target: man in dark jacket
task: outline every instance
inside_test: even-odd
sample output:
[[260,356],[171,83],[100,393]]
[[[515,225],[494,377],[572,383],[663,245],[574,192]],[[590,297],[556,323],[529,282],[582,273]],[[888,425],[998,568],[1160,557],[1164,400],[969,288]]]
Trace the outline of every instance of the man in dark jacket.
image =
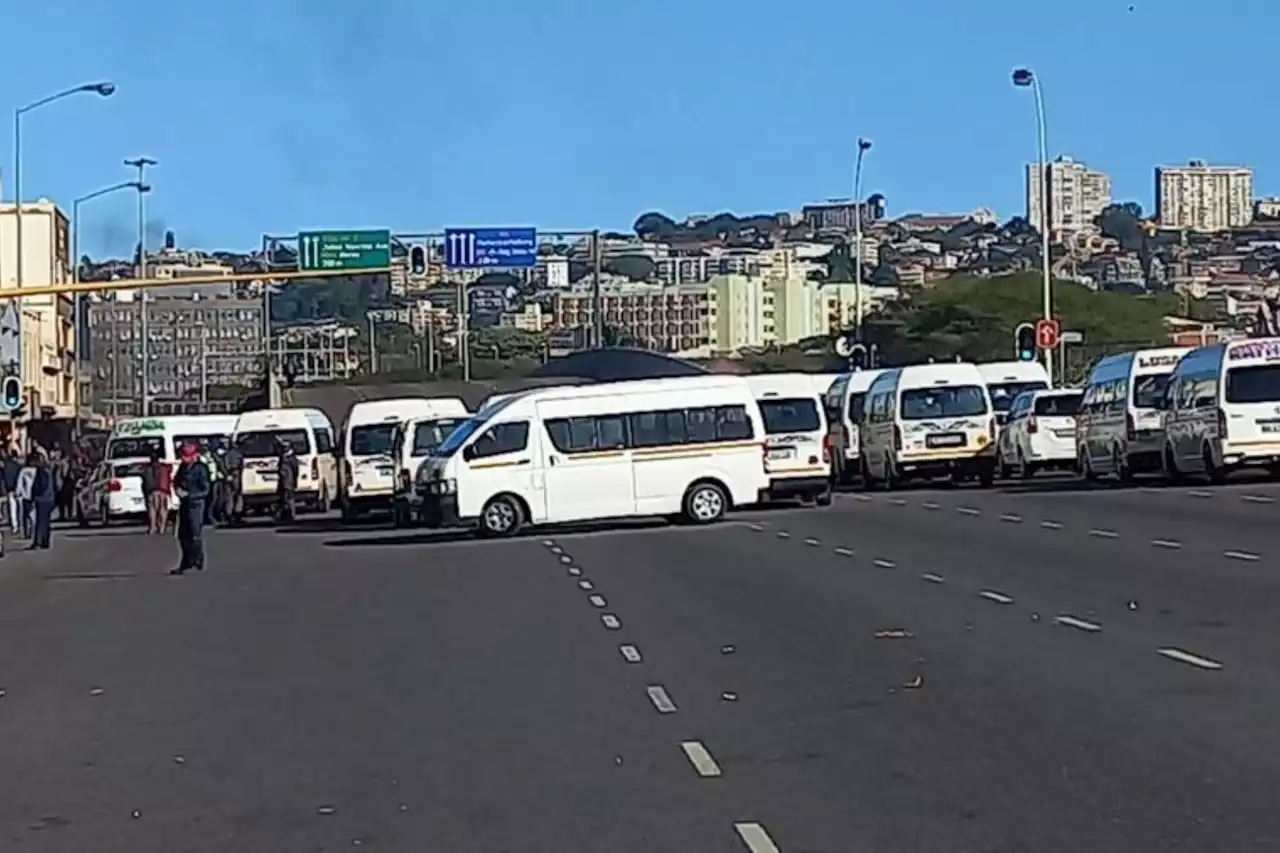
[[181,555],[179,566],[171,571],[171,575],[182,575],[189,569],[203,570],[205,566],[202,534],[205,518],[205,503],[210,497],[211,483],[207,465],[201,460],[195,445],[185,444],[181,450],[181,461],[174,479],[174,488],[179,500],[178,533]]
[[277,520],[281,523],[292,523],[295,519],[295,499],[299,475],[299,463],[291,443],[282,440],[277,461],[277,489],[278,509]]
[[32,542],[28,549],[49,549],[51,545],[52,522],[57,497],[54,472],[44,454],[37,454],[34,461],[35,473],[31,489],[31,499],[35,518]]
[[17,487],[19,475],[22,465],[16,450],[11,448],[4,452],[3,464],[0,474],[3,479],[4,492],[8,506],[8,516],[12,530],[15,535],[19,534],[21,530],[21,506]]
[[229,524],[239,524],[242,518],[243,508],[242,494],[244,462],[243,452],[237,446],[233,446],[228,449],[223,457],[223,464],[226,474],[223,480],[224,496],[224,511],[225,521]]

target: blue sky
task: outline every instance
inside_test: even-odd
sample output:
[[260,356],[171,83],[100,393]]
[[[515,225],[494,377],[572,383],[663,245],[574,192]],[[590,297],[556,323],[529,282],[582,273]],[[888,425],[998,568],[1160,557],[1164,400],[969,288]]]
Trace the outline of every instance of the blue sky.
[[[0,76],[0,110],[17,106],[79,82],[109,78],[119,87],[112,99],[74,98],[27,115],[23,195],[51,197],[68,207],[73,198],[130,176],[119,161],[142,154],[157,158],[150,204],[156,232],[172,227],[185,247],[250,249],[264,232],[283,235],[307,228],[387,227],[411,233],[465,225],[536,225],[543,228],[629,227],[640,212],[656,208],[670,214],[792,210],[811,200],[850,195],[853,142],[860,134],[875,141],[866,165],[865,190],[885,193],[892,215],[992,207],[1004,218],[1022,212],[1022,163],[1035,156],[1034,114],[1029,92],[1010,86],[1011,69],[1030,64],[1044,81],[1051,149],[1112,173],[1118,197],[1151,205],[1153,165],[1197,159],[1254,166],[1258,193],[1280,192],[1277,110],[1268,105],[1277,80],[1265,43],[1195,47],[1207,6],[1187,0],[1081,0],[1069,5],[988,0],[901,0],[897,3],[622,0],[478,0],[448,4],[394,0],[224,0],[217,2],[14,3],[6,12],[6,73]],[[134,201],[123,194],[86,205],[82,249],[96,256],[131,251]],[[1280,32],[1280,6],[1261,0],[1229,0],[1231,31],[1262,34]],[[11,200],[12,151],[0,143],[5,199]]]

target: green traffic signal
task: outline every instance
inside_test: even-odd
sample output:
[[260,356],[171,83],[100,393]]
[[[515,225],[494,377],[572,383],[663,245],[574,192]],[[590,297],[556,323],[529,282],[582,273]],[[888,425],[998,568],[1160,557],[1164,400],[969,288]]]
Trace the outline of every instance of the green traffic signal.
[[1035,361],[1038,351],[1035,325],[1030,323],[1022,323],[1015,329],[1015,355],[1018,361]]
[[10,375],[4,378],[3,385],[3,402],[5,407],[10,411],[16,411],[22,407],[22,386],[19,377]]
[[413,246],[410,251],[410,266],[411,272],[415,275],[421,275],[425,274],[427,267],[426,252],[424,248],[420,246]]

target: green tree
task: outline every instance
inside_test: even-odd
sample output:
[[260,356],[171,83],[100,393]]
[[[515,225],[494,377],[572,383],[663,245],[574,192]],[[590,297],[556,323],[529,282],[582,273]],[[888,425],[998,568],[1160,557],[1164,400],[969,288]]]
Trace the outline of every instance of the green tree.
[[1109,204],[1096,218],[1094,223],[1102,234],[1118,241],[1122,247],[1130,251],[1139,251],[1143,249],[1146,235],[1142,226],[1143,208],[1135,202]]
[[611,274],[621,276],[635,282],[641,282],[650,280],[656,269],[656,263],[649,257],[642,255],[621,255],[602,259],[602,270]]

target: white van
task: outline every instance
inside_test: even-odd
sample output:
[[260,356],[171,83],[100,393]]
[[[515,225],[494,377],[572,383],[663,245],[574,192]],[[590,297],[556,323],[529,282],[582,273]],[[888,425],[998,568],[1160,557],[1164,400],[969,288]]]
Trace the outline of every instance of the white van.
[[119,421],[107,440],[103,461],[79,488],[75,499],[77,522],[84,525],[95,519],[107,525],[112,519],[145,516],[146,509],[141,484],[141,470],[153,453],[172,466],[177,466],[179,447],[188,443],[214,450],[229,443],[236,420],[236,415],[194,415],[135,418]]
[[840,485],[851,485],[860,472],[860,425],[867,391],[876,378],[885,371],[879,369],[855,371],[841,375],[834,381],[824,395],[824,409],[831,437],[832,467],[832,478]]
[[429,526],[475,526],[485,536],[510,536],[526,524],[550,524],[625,517],[680,516],[700,525],[718,521],[732,508],[760,501],[768,489],[760,411],[747,383],[738,376],[709,375],[530,389],[486,407],[455,430],[422,467],[419,485],[424,493],[423,518]]
[[342,512],[344,520],[352,520],[368,509],[392,508],[398,469],[395,453],[395,438],[404,421],[446,414],[465,416],[470,413],[462,399],[454,398],[407,397],[356,402],[350,410],[344,425],[341,449],[342,463],[340,470]]
[[334,432],[332,423],[322,410],[302,408],[280,408],[242,413],[236,421],[233,441],[245,458],[242,479],[243,502],[246,509],[262,512],[275,506],[277,491],[277,458],[281,441],[292,446],[299,463],[299,477],[296,500],[299,507],[318,512],[326,511],[337,492],[337,468],[334,453]]
[[889,489],[906,480],[950,475],[957,482],[976,477],[984,488],[994,483],[997,426],[986,384],[976,365],[969,363],[940,363],[901,367],[883,371],[869,389],[863,414],[861,460],[863,487],[869,489],[883,483]]
[[776,499],[797,497],[824,506],[831,504],[831,456],[830,441],[822,399],[830,380],[819,375],[798,373],[781,373],[743,376],[760,409],[766,446],[765,467],[770,479],[769,496]]
[[1128,352],[1103,358],[1095,366],[1085,385],[1077,421],[1077,456],[1081,473],[1090,480],[1100,475],[1112,475],[1126,481],[1133,473],[1153,472],[1162,470],[1164,440],[1162,408],[1168,382],[1181,358],[1191,352],[1191,348],[1173,347]]
[[1049,377],[1043,365],[1035,361],[1007,361],[1003,362],[980,363],[976,365],[981,376],[988,389],[988,393],[999,425],[1005,423],[1010,408],[1015,398],[1023,392],[1048,389],[1050,385]]
[[422,499],[415,484],[428,459],[450,434],[470,417],[470,413],[465,410],[457,415],[422,418],[404,422],[398,428],[392,455],[396,459],[399,473],[395,488],[394,520],[398,526],[407,526],[411,521],[421,521]]
[[1189,473],[1202,474],[1212,481],[1221,482],[1233,468],[1265,467],[1273,477],[1280,477],[1280,337],[1221,343],[1196,349],[1181,359],[1167,385],[1164,416],[1165,436],[1164,465],[1168,477],[1178,479]]

